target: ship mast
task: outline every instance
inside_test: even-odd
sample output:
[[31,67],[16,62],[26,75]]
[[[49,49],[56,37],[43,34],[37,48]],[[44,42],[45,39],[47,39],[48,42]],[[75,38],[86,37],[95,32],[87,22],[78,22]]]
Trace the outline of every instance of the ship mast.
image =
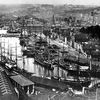
[[25,66],[25,60],[23,55],[23,70]]
[[[90,54],[90,60],[89,71],[91,71],[92,67],[92,58]],[[89,76],[90,81],[91,80],[91,76]]]
[[2,61],[2,41],[1,43],[1,63]]
[[16,67],[17,65],[17,42],[16,45],[16,49],[15,47],[16,53]]
[[58,80],[59,78],[59,48],[58,50],[58,64],[57,68]]
[[10,47],[10,62],[12,59],[12,47]]
[[90,54],[90,71],[92,68],[92,59]]
[[[80,71],[80,67],[78,63],[77,68],[77,81],[80,83],[79,75]],[[78,61],[79,63],[80,57],[80,48],[79,50]]]
[[8,59],[9,57],[9,39],[8,42],[8,50],[7,55],[8,53]]
[[5,53],[5,38],[4,41],[4,58],[6,56]]

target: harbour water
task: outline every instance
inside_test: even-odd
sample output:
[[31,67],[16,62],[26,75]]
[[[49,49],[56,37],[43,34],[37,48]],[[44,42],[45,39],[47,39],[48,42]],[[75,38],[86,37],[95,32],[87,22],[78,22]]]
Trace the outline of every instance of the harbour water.
[[[19,68],[24,69],[28,72],[33,73],[34,76],[45,77],[51,77],[51,75],[52,75],[50,70],[46,69],[38,64],[37,65],[34,61],[34,58],[29,58],[29,57],[27,58],[26,56],[22,56],[22,47],[20,46],[20,42],[19,38],[13,37],[2,37],[1,36],[0,41],[2,48],[3,55],[5,55],[12,58],[14,60],[16,60],[16,54],[17,56],[17,63]],[[58,73],[58,68],[56,67],[55,66],[53,72],[52,72],[54,77],[57,77],[59,73],[59,77],[61,77],[65,79],[67,78],[67,72],[64,70],[60,68],[59,67],[59,71]]]

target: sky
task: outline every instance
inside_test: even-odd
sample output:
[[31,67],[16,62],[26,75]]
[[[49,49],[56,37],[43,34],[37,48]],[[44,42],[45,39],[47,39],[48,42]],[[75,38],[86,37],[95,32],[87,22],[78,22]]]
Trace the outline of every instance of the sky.
[[100,5],[100,0],[0,0],[0,4],[56,4],[54,5],[61,4],[68,4],[81,5]]

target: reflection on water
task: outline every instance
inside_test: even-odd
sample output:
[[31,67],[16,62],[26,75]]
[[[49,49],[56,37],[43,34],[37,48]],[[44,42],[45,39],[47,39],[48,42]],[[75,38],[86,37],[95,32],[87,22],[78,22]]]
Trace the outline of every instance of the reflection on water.
[[[19,68],[20,66],[21,70],[23,68],[29,72],[33,73],[34,75],[39,76],[50,77],[52,73],[50,73],[52,72],[48,70],[43,67],[42,67],[39,65],[35,63],[34,62],[34,58],[30,58],[24,57],[22,55],[22,51],[21,53],[22,47],[21,48],[20,43],[19,39],[14,37],[13,38],[9,37],[11,38],[7,37],[8,38],[3,37],[1,38],[0,39],[0,43],[2,43],[1,46],[2,44],[2,48],[3,54],[4,52],[7,57],[13,56],[12,57],[12,59],[15,60],[16,58],[16,53],[17,55],[17,63]],[[59,68],[59,77],[67,78],[67,72]],[[57,74],[58,70],[57,67],[55,67],[53,73],[54,76],[58,76],[58,72]]]

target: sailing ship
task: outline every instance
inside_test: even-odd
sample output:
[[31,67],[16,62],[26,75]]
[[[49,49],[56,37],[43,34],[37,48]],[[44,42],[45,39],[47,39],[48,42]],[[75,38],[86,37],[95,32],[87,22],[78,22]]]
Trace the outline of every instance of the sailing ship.
[[[41,39],[41,37],[39,42],[38,40],[35,45],[35,50],[36,48],[35,54],[35,59],[34,57],[35,62],[39,63],[40,65],[50,70],[53,70],[52,64],[52,60],[50,56],[50,52],[48,52],[49,50],[47,44],[48,43],[42,40]],[[37,48],[38,46],[39,48],[38,50]],[[41,41],[43,42],[41,43],[40,41]],[[46,46],[46,47],[45,48],[45,46]]]
[[[56,59],[54,63],[58,66],[58,70],[59,72],[59,67],[67,72],[68,72],[67,77],[68,77],[67,79],[63,79],[61,78],[62,81],[67,84],[74,88],[79,88],[80,86],[80,88],[84,87],[88,87],[89,86],[91,82],[91,78],[89,69],[89,65],[87,68],[88,69],[83,69],[79,68],[82,66],[80,65],[87,66],[87,63],[83,63],[79,62],[78,64],[79,59],[76,63],[75,60],[73,62],[74,57],[73,59],[68,59],[67,61],[68,56],[67,58],[68,52],[64,51],[63,52],[59,51],[57,52],[59,52],[58,55],[58,59]],[[88,77],[84,77],[87,75],[88,75]],[[74,77],[71,79],[69,77],[70,77]],[[62,57],[61,54],[60,53],[62,53]],[[59,78],[59,75],[58,76]]]
[[35,56],[34,61],[41,65],[41,66],[47,68],[45,69],[53,70],[53,68],[51,64],[50,60],[48,60],[44,59],[43,54],[40,54],[39,53],[35,54]]
[[21,52],[23,52],[23,56],[32,57],[32,59],[35,55],[35,52],[34,47],[25,47],[26,49]]

